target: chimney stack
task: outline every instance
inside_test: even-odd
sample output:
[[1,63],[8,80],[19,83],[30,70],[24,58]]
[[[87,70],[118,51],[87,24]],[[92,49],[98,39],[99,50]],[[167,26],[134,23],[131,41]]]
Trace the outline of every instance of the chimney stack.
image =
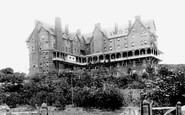
[[56,49],[59,50],[63,51],[64,49],[60,46],[63,46],[62,37],[62,32],[61,19],[58,17],[56,17],[55,20],[55,29],[56,43]]
[[98,27],[96,28],[101,28],[101,23],[97,23],[96,25],[95,23],[95,28]]
[[138,16],[135,16],[135,20],[138,20],[136,19],[140,20],[141,20],[141,19],[140,15],[136,15]]
[[35,20],[35,27],[39,22],[39,20]]
[[69,33],[69,30],[68,25],[69,24],[65,25],[65,32],[68,36]]
[[77,35],[80,35],[81,34],[81,30],[79,29],[77,29]]
[[130,19],[129,22],[128,26],[129,30],[131,29],[132,25],[132,21]]
[[56,17],[55,20],[55,29],[56,33],[59,33],[57,32],[62,33],[62,29],[61,20],[59,17]]
[[114,25],[115,34],[117,34],[118,30],[118,24],[116,22]]

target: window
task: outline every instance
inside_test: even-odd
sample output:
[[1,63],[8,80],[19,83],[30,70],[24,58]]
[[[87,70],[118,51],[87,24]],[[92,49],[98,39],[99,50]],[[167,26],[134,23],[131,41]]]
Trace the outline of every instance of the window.
[[120,41],[120,38],[117,38],[117,41]]
[[106,47],[104,47],[105,52],[106,51]]
[[142,36],[140,37],[143,37],[143,33],[139,34]]
[[112,46],[110,46],[110,50],[112,51]]
[[133,41],[131,45],[132,45],[133,48],[134,46],[134,42]]
[[112,43],[112,40],[110,40],[110,43]]
[[147,44],[147,41],[145,39],[144,43]]
[[131,38],[134,38],[134,35],[131,35]]
[[127,38],[127,36],[124,36],[125,41]]
[[66,48],[66,53],[67,51],[67,46]]
[[45,35],[41,35],[41,38],[45,38]]
[[141,45],[143,45],[143,41],[141,41]]
[[34,39],[32,38],[31,40],[33,44],[34,40]]
[[144,33],[144,36],[147,36],[147,33]]
[[34,46],[32,46],[32,51],[34,51]]
[[132,32],[135,32],[135,29],[133,27]]
[[125,43],[125,48],[127,48],[127,43]]
[[117,45],[118,50],[120,47],[120,45]]

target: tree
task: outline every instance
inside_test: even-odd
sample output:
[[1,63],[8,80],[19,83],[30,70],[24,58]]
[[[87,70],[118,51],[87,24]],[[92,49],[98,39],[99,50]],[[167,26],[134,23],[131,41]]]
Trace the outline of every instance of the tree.
[[149,89],[147,93],[147,97],[155,102],[160,106],[174,105],[178,102],[176,101],[182,101],[180,102],[185,103],[185,99],[183,95],[184,93],[185,95],[185,79],[184,72],[180,71],[179,72],[173,71],[175,72],[170,71],[166,68],[162,67],[164,68],[159,69],[158,76],[157,74],[153,80],[148,80],[146,81],[146,85],[148,88]]

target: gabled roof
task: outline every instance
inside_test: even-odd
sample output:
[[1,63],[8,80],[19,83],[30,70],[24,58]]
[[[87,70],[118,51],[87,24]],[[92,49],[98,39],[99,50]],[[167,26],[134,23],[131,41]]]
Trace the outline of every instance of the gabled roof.
[[54,26],[44,22],[38,21],[32,32],[28,38],[27,38],[26,42],[30,42],[29,41],[35,30],[38,26],[40,24],[42,28],[43,28],[50,33],[50,34],[55,35],[54,32]]
[[71,41],[74,40],[75,36],[76,36],[76,32],[68,34],[68,36]]
[[83,38],[84,38],[86,44],[89,44],[93,36],[93,34],[91,33],[85,33],[87,34],[83,34]]
[[54,25],[49,24],[44,22],[40,22],[42,27],[47,31],[52,34],[55,35],[54,32]]
[[103,32],[106,36],[108,38],[113,38],[122,36],[126,36],[128,33],[128,25],[118,25],[118,29],[116,34],[115,32],[115,28],[113,27],[106,28],[102,28]]

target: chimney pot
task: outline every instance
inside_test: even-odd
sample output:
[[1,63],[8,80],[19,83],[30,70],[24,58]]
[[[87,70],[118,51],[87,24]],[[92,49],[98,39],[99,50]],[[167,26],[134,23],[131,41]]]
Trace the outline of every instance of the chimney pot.
[[101,28],[101,23],[98,23],[94,25],[96,26],[94,27]]
[[118,24],[116,23],[114,24],[115,34],[117,34],[118,30]]
[[61,20],[59,17],[56,17],[55,20],[55,30],[61,33],[62,33],[62,29]]
[[132,25],[132,21],[130,19],[129,21],[128,28],[131,29]]
[[81,30],[79,29],[77,29],[77,34],[80,35],[81,34]]
[[35,27],[39,22],[39,20],[35,20]]
[[135,16],[135,20],[138,20],[136,19],[141,20],[141,16],[140,15],[136,15],[138,16]]

